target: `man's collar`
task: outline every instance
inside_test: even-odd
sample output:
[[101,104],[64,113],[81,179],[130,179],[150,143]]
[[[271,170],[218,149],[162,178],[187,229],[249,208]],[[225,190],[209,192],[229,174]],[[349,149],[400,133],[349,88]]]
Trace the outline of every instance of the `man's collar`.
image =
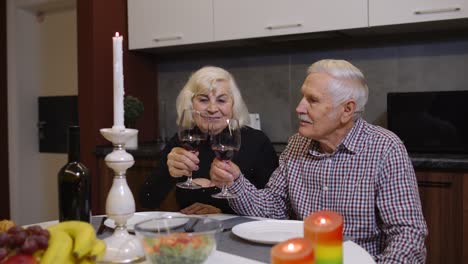
[[365,125],[365,121],[361,118],[358,118],[355,122],[352,128],[339,146],[340,147],[341,145],[346,149],[352,153],[354,154],[358,152],[361,148],[360,139],[362,132],[363,129]]
[[359,140],[360,135],[365,124],[365,122],[362,118],[358,118],[354,123],[353,127],[351,129],[343,140],[337,147],[333,154],[329,154],[323,153],[320,148],[320,143],[315,140],[311,140],[310,146],[307,151],[314,157],[321,158],[331,156],[335,153],[339,151],[344,151],[349,152],[353,154],[358,153],[361,147]]

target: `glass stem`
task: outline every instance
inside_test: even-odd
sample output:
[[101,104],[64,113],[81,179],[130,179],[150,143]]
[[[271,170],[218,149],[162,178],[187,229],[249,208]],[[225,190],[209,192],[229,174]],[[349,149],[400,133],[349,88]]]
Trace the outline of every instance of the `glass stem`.
[[[225,196],[229,195],[229,192],[227,188],[227,185],[223,185],[222,190],[221,188],[221,193],[224,197]],[[229,164],[230,160],[225,160],[224,162],[227,164]]]
[[192,184],[192,176],[187,176],[187,178],[186,183],[189,184],[187,185]]
[[229,193],[228,188],[227,190],[227,185],[223,185],[221,192],[224,196],[225,195]]

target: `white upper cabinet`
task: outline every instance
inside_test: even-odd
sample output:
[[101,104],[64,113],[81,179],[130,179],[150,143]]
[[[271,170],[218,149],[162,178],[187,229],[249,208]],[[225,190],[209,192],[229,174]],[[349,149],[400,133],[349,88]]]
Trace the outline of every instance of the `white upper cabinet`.
[[364,27],[368,27],[368,0],[293,0],[214,0],[214,37],[216,41],[282,35],[333,30]]
[[213,0],[127,0],[128,10],[129,49],[138,49],[178,45],[207,42],[213,40]]
[[453,19],[468,17],[468,0],[369,0],[369,26],[374,26],[398,24],[431,21]]

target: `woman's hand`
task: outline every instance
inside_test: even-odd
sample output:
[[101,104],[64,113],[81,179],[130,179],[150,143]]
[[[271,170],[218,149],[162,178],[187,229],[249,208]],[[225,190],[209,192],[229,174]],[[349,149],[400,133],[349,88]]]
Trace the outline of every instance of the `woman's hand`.
[[231,161],[223,161],[219,159],[215,158],[211,164],[210,172],[210,176],[212,183],[219,187],[221,187],[225,185],[229,186],[240,176],[241,172],[239,168],[236,164]]
[[218,208],[207,204],[199,203],[195,203],[179,211],[182,213],[187,214],[215,214],[223,212]]
[[196,171],[200,168],[198,167],[199,161],[198,156],[198,152],[191,152],[184,149],[180,147],[174,147],[168,155],[167,158],[167,163],[169,174],[173,177],[190,176],[192,171]]
[[192,180],[193,182],[194,183],[199,185],[203,188],[213,187],[215,186],[209,179],[203,178],[196,178]]

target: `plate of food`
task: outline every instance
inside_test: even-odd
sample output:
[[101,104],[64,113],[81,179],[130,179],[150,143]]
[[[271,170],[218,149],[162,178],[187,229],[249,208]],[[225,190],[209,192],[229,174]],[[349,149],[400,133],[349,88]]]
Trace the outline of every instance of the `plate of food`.
[[239,237],[253,242],[265,244],[275,244],[286,240],[291,238],[298,237],[303,237],[303,221],[289,220],[267,220],[263,221],[255,221],[239,224],[233,227],[232,231],[235,235]]
[[[164,212],[152,211],[148,211],[146,212],[136,212],[132,217],[127,220],[127,222],[126,226],[128,231],[133,232],[134,232],[134,225],[140,222],[154,218],[157,218],[171,216],[184,216],[186,215],[176,212]],[[109,218],[105,220],[104,225],[110,228],[115,228],[115,221]]]

